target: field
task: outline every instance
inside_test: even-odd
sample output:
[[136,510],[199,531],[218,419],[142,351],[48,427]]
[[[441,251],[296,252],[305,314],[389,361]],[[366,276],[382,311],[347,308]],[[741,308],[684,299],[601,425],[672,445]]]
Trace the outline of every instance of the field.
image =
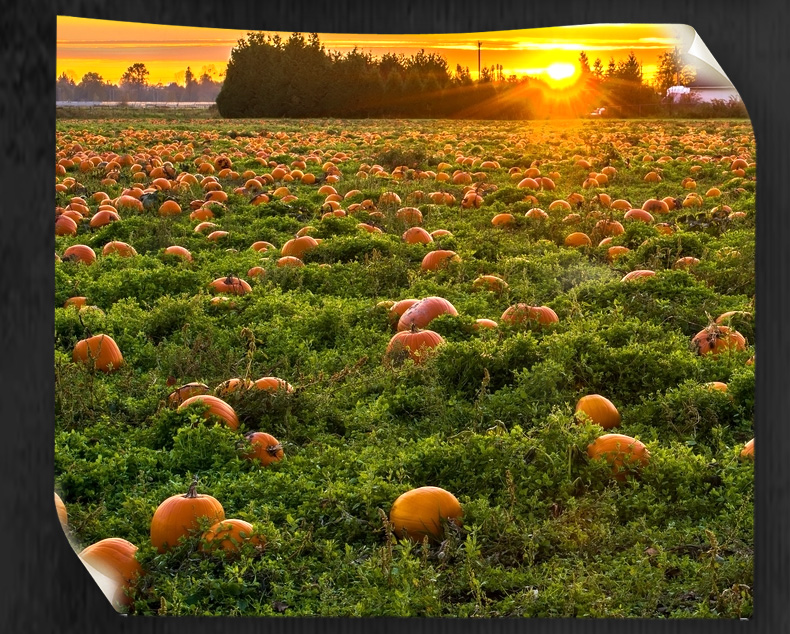
[[[754,435],[755,145],[749,121],[596,121],[576,122],[199,120],[122,119],[57,121],[55,356],[55,487],[68,513],[64,528],[76,550],[114,536],[135,545],[136,571],[114,597],[132,614],[154,615],[745,618],[752,614],[754,469],[742,452]],[[256,536],[213,549],[205,516],[185,539],[160,551],[151,542],[151,521],[160,502],[187,491],[195,477],[198,492],[218,499],[226,517],[249,521]],[[456,496],[464,514],[411,541],[389,519],[397,497],[424,485],[440,487]],[[389,346],[398,326],[393,301],[443,297],[453,308],[402,321],[401,345]],[[613,432],[638,439],[620,470],[588,449],[596,438]],[[271,434],[283,457],[266,465],[250,458],[249,431]],[[117,343],[121,356],[97,370],[110,344],[80,359],[77,342],[100,334]],[[191,382],[196,393],[219,395],[234,411],[213,417],[200,402],[181,406]],[[579,399],[600,394],[617,408],[604,418],[575,412]],[[298,232],[312,237],[298,261],[281,259]],[[423,257],[433,250],[452,251],[436,270],[424,270]],[[407,243],[402,234],[417,224],[428,232],[427,243]],[[88,245],[96,259],[86,264],[70,255],[72,245]],[[415,348],[420,329],[434,331],[436,347]],[[187,248],[192,259],[164,252],[173,245]],[[270,443],[265,462],[281,455]]]

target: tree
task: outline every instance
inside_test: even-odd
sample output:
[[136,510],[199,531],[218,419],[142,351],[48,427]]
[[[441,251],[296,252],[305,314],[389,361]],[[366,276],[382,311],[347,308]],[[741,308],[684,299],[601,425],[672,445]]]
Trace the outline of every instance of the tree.
[[127,68],[126,72],[121,76],[121,83],[138,87],[144,87],[147,83],[147,79],[149,72],[144,63],[136,63]]
[[581,51],[579,58],[579,64],[581,68],[581,72],[583,75],[588,74],[591,72],[589,61],[588,57],[584,51]]
[[610,57],[607,68],[606,75],[607,78],[611,78],[615,76],[617,68],[615,62],[614,57]]
[[71,100],[74,96],[75,88],[75,84],[72,78],[64,71],[58,78],[56,82],[56,99],[60,101],[66,101]]
[[602,79],[604,73],[602,63],[600,58],[596,58],[593,64],[592,69],[592,73],[596,79]]
[[666,90],[670,87],[676,85],[686,86],[696,79],[696,69],[686,62],[679,48],[675,47],[672,51],[662,54],[659,58],[659,63],[654,82],[657,90],[662,94],[666,94]]
[[82,100],[93,101],[101,101],[105,96],[106,90],[106,86],[101,75],[95,72],[87,72],[82,78],[78,86],[78,94]]

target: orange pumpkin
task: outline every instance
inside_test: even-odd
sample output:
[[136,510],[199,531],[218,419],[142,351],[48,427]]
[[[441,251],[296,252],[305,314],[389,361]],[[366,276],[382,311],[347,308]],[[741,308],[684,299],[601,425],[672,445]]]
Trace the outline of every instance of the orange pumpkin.
[[429,330],[415,330],[406,330],[397,332],[391,339],[386,350],[385,356],[389,358],[403,358],[405,354],[418,364],[425,360],[431,351],[444,342],[444,339],[436,332]]
[[746,340],[739,332],[727,326],[718,325],[714,323],[696,334],[692,340],[692,344],[699,355],[713,354],[715,356],[729,350],[744,350],[746,347]]
[[531,321],[535,321],[542,325],[549,325],[553,323],[558,323],[558,317],[552,309],[546,306],[535,307],[523,303],[519,303],[511,306],[504,311],[501,317],[501,321],[510,324],[519,324]]
[[216,523],[207,531],[203,534],[202,538],[206,546],[201,545],[201,549],[210,551],[221,549],[228,553],[237,552],[242,545],[247,542],[261,548],[265,545],[265,538],[261,535],[255,534],[253,526],[244,520],[236,519],[225,519]]
[[258,460],[263,466],[267,466],[282,459],[284,455],[283,448],[280,442],[273,436],[267,433],[259,432],[251,432],[245,436],[251,445],[251,451],[243,456],[249,460]]
[[410,225],[421,225],[423,220],[422,214],[416,207],[403,207],[398,210],[395,215],[398,220]]
[[433,238],[426,230],[421,227],[411,227],[403,233],[402,238],[407,244],[427,244],[433,242]]
[[754,438],[747,442],[741,451],[739,455],[743,458],[754,460]]
[[196,403],[200,403],[208,407],[203,417],[208,419],[212,416],[216,416],[222,420],[232,429],[237,429],[239,425],[237,416],[233,408],[227,403],[221,399],[211,395],[205,394],[196,394],[183,401],[178,408],[178,412],[185,409]]
[[497,328],[499,324],[495,321],[490,319],[483,318],[479,318],[474,322],[473,327],[475,330],[479,330],[482,328]]
[[184,385],[171,392],[168,397],[168,402],[172,405],[179,405],[193,396],[201,394],[207,394],[210,392],[210,388],[205,384],[197,382],[193,382]]
[[688,269],[700,263],[700,260],[697,258],[689,256],[677,259],[673,265],[673,269]]
[[495,292],[502,292],[508,288],[508,284],[502,279],[493,275],[482,275],[475,279],[472,286],[474,290],[486,289]]
[[591,459],[604,459],[611,465],[615,479],[623,482],[630,468],[640,465],[646,465],[649,461],[650,455],[644,444],[632,437],[620,434],[606,434],[601,436],[588,446],[587,453]]
[[565,246],[575,247],[590,246],[592,245],[590,237],[586,234],[582,232],[576,232],[572,233],[566,237],[564,242]]
[[101,210],[94,214],[89,223],[90,227],[95,228],[99,228],[107,225],[113,222],[120,221],[120,216],[115,212],[108,210]]
[[577,419],[580,419],[579,414],[584,413],[595,423],[606,429],[620,426],[621,421],[621,417],[617,409],[609,399],[597,394],[593,394],[582,397],[577,403],[575,411]]
[[173,245],[168,247],[163,251],[167,255],[171,255],[182,258],[187,261],[192,261],[193,259],[191,253],[185,248],[177,245]]
[[410,330],[414,327],[422,329],[427,327],[432,320],[441,315],[445,315],[457,316],[458,313],[454,306],[447,300],[443,298],[434,296],[425,298],[417,302],[408,308],[399,319],[397,326],[398,331]]
[[121,580],[126,584],[131,583],[144,572],[140,564],[134,556],[138,550],[137,546],[122,538],[113,537],[104,539],[89,546],[79,553],[79,557],[104,575]]
[[276,263],[277,267],[283,268],[284,267],[301,267],[305,266],[303,261],[297,257],[291,256],[285,256],[278,259]]
[[263,377],[253,382],[252,387],[264,391],[277,393],[282,390],[287,393],[293,393],[294,389],[289,383],[282,379],[275,377]]
[[655,271],[649,270],[636,270],[630,272],[624,276],[621,280],[623,282],[627,282],[648,277],[651,277],[656,275]]
[[624,255],[630,251],[627,247],[621,246],[612,246],[607,249],[607,260],[612,261],[618,257]]
[[230,274],[229,276],[223,278],[219,278],[210,283],[209,287],[216,292],[225,293],[236,295],[243,295],[252,291],[252,289],[248,282]]
[[181,214],[182,210],[177,201],[170,199],[168,199],[159,206],[158,213],[161,216],[168,216]]
[[68,515],[66,507],[59,495],[55,492],[54,494],[56,510],[57,512],[58,518],[64,530],[68,529]]
[[603,219],[596,223],[594,230],[599,234],[605,236],[615,236],[623,234],[625,230],[623,226],[619,221]]
[[259,252],[264,251],[271,249],[275,249],[274,245],[269,242],[265,241],[256,241],[251,245],[251,249]]
[[224,397],[240,389],[247,390],[253,386],[253,382],[248,379],[244,380],[240,378],[232,378],[223,382],[215,388],[214,392],[217,397]]
[[631,209],[625,213],[624,218],[626,220],[634,220],[641,221],[647,223],[651,223],[654,221],[654,217],[649,212],[642,209]]
[[73,306],[78,309],[83,307],[87,305],[87,298],[83,296],[76,296],[70,298],[66,300],[64,304],[64,308],[71,306]]
[[291,256],[303,260],[305,254],[311,250],[318,246],[318,242],[310,236],[302,236],[288,241],[283,246],[281,252],[282,256]]
[[432,486],[427,486],[410,490],[398,497],[391,508],[389,517],[393,532],[398,537],[405,536],[416,542],[420,542],[426,537],[432,540],[437,540],[441,538],[443,531],[442,521],[453,521],[460,524],[463,516],[463,511],[457,498],[449,492],[441,488]]
[[65,261],[80,262],[89,265],[96,261],[97,257],[92,248],[86,245],[78,244],[67,248],[63,254],[63,260]]
[[111,337],[101,334],[87,338],[78,342],[74,348],[72,357],[74,362],[89,363],[93,363],[93,367],[98,370],[105,372],[116,370],[123,365],[123,357],[117,344]]
[[501,213],[496,215],[492,218],[491,223],[494,226],[507,226],[515,224],[515,218],[512,214],[508,213]]
[[220,521],[225,518],[224,510],[219,501],[209,495],[196,493],[197,479],[191,484],[187,493],[183,495],[179,494],[170,497],[163,501],[156,510],[151,521],[150,530],[151,541],[154,547],[161,553],[176,545],[180,539],[199,527],[199,518],[206,517],[213,522]]
[[136,256],[137,254],[136,250],[130,245],[124,242],[118,241],[112,241],[103,246],[102,255],[107,256],[112,255],[116,255],[120,257],[129,257]]
[[453,250],[437,250],[426,254],[421,263],[421,268],[424,272],[429,270],[434,271],[446,266],[451,262],[460,262],[460,258]]

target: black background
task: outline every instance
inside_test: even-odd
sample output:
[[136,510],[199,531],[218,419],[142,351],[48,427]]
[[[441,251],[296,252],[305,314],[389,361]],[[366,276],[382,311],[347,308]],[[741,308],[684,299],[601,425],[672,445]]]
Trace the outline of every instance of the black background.
[[[688,0],[684,2],[621,0],[460,1],[302,0],[158,0],[27,0],[0,6],[0,131],[0,367],[4,368],[0,404],[0,483],[4,539],[0,543],[0,632],[206,632],[210,631],[335,632],[399,631],[424,632],[671,632],[790,632],[790,480],[786,452],[790,446],[790,411],[786,408],[790,352],[787,332],[790,197],[789,130],[790,89],[790,4],[785,0]],[[750,621],[534,620],[176,618],[121,617],[113,611],[66,542],[52,505],[54,389],[53,356],[54,233],[52,229],[56,28],[56,14],[123,21],[241,29],[336,33],[457,33],[599,23],[683,23],[694,27],[743,97],[755,129],[758,161],[757,281],[759,348],[755,426],[757,439],[754,616]]]

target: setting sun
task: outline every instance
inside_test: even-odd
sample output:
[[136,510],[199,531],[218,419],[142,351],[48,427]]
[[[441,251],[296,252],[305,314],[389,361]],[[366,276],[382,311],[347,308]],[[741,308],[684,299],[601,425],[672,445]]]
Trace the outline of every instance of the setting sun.
[[554,88],[563,88],[568,86],[575,81],[578,70],[577,66],[571,63],[559,62],[555,62],[546,68],[544,72],[548,76],[550,86]]

